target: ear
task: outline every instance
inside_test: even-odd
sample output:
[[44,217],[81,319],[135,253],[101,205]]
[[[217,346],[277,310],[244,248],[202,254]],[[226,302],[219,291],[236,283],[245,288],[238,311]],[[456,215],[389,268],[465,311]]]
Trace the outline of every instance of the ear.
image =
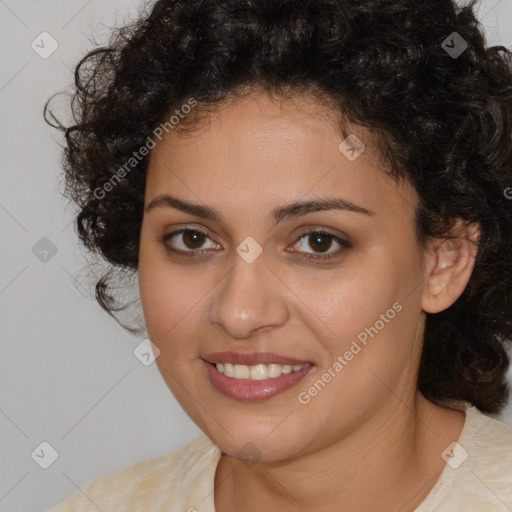
[[460,218],[455,224],[452,234],[453,238],[438,239],[430,243],[427,259],[427,265],[428,273],[422,299],[422,309],[428,313],[438,313],[450,307],[462,294],[472,274],[477,253],[480,234],[479,225],[475,224],[464,226]]

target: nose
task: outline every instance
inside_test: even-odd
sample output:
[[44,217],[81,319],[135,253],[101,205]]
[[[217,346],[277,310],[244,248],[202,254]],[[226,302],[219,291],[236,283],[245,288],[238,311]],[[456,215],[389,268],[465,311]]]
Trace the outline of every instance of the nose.
[[219,326],[235,339],[245,339],[257,333],[263,332],[284,325],[289,317],[289,311],[286,299],[286,287],[270,268],[266,264],[262,255],[252,263],[248,263],[237,255],[234,259],[233,266],[217,289],[209,310],[209,321],[213,324]]

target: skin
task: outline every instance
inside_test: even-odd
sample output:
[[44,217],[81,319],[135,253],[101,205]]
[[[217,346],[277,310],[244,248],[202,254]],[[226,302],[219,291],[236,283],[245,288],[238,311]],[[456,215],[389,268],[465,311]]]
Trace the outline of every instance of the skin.
[[[428,495],[446,465],[441,452],[459,437],[466,416],[463,412],[443,408],[425,399],[415,388],[426,314],[445,310],[462,294],[472,272],[477,247],[464,239],[478,240],[478,228],[459,228],[458,238],[450,242],[435,239],[423,247],[414,236],[414,210],[419,196],[406,184],[399,185],[385,174],[368,132],[352,126],[349,131],[366,144],[366,150],[354,161],[350,161],[337,149],[342,139],[333,114],[307,95],[279,100],[263,92],[255,92],[228,102],[192,133],[169,132],[151,152],[146,185],[146,207],[158,195],[167,194],[217,210],[225,222],[206,219],[169,207],[158,207],[145,212],[140,239],[139,279],[141,298],[150,339],[162,351],[156,361],[165,381],[187,414],[224,452],[217,467],[214,498],[217,511],[263,511],[271,507],[291,511],[412,511]],[[314,370],[295,387],[266,401],[250,403],[230,399],[213,388],[201,359],[207,352],[226,351],[269,351],[314,363]],[[298,394],[308,390],[366,328],[372,326],[397,302],[403,307],[322,390],[305,405],[298,402]],[[274,223],[272,209],[302,199],[342,198],[374,212],[370,215],[342,210],[319,211]],[[304,235],[310,228],[326,230],[353,244],[347,250],[328,236],[326,252],[340,254],[328,262],[305,260],[301,255],[323,254],[312,238]],[[253,263],[247,263],[235,250],[250,235],[264,251]],[[195,243],[179,234],[163,243],[161,236],[185,228],[202,230],[208,235]],[[256,463],[249,466],[235,456],[249,442],[257,447]],[[200,259],[168,254],[164,244],[182,251],[210,251]]]

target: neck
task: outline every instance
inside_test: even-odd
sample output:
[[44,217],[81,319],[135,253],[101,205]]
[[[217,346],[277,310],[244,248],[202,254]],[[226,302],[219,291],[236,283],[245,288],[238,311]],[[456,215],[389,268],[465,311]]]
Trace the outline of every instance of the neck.
[[268,503],[272,503],[273,508],[294,511],[314,510],[320,512],[342,509],[364,511],[387,510],[413,511],[427,496],[443,471],[445,463],[441,457],[443,450],[454,440],[459,438],[465,416],[463,412],[444,409],[432,403],[419,393],[402,402],[394,394],[381,409],[352,434],[318,451],[290,460],[278,462],[262,462],[250,467],[235,458],[223,456],[217,466],[215,499],[216,509],[223,512],[237,511],[254,512],[268,510]]

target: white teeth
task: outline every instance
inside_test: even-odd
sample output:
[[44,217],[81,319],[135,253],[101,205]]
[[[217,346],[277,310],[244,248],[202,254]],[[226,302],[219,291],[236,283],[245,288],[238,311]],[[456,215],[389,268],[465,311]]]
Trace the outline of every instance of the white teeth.
[[268,377],[271,378],[279,377],[282,373],[281,371],[282,367],[280,364],[269,364],[268,367]]
[[251,366],[250,369],[249,374],[251,379],[256,380],[260,380],[267,379],[268,377],[268,369],[266,365],[260,364],[259,365]]
[[296,365],[292,366],[291,365],[269,364],[259,364],[251,366],[226,363],[216,363],[217,370],[228,377],[239,379],[258,380],[262,380],[279,377],[283,374],[287,374],[299,371],[304,368],[307,364]]
[[288,374],[292,372],[292,366],[290,365],[283,365],[282,368],[282,373],[284,374]]
[[[229,363],[225,363],[223,372],[226,376],[230,377],[234,377],[234,370],[233,365]],[[220,371],[218,367],[217,365],[217,369]]]
[[234,377],[238,379],[248,379],[249,377],[250,371],[248,366],[236,364],[234,366]]

